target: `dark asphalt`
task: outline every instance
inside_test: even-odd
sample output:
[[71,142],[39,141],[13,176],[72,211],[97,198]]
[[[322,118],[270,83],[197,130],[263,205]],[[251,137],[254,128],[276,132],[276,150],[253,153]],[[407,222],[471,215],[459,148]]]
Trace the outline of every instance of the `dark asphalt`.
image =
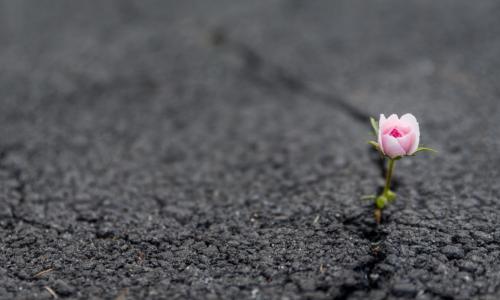
[[[499,1],[380,1],[303,1],[293,0],[251,1],[11,1],[0,1],[0,299],[136,299],[498,299],[500,295],[500,85],[500,5]],[[372,193],[383,184],[379,160],[367,144],[370,128],[368,115],[412,112],[420,121],[423,143],[440,151],[438,155],[423,154],[397,163],[395,172],[398,201],[386,211],[382,225],[375,227],[370,204],[359,200],[361,195]]]

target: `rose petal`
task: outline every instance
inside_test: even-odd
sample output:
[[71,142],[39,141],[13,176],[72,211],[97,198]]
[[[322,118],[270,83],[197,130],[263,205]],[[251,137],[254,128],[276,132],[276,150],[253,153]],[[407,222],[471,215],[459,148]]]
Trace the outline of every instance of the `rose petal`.
[[396,114],[392,114],[384,123],[382,127],[382,133],[385,134],[389,132],[394,128],[401,124],[402,125],[403,125]]
[[414,132],[410,132],[410,133],[396,139],[406,153],[407,154],[413,154],[409,152],[411,150],[415,140],[415,134]]
[[399,131],[405,135],[411,132],[412,130],[411,126],[410,126],[406,123],[400,120],[399,124],[396,127],[398,130]]
[[389,135],[383,135],[382,138],[382,149],[384,153],[385,154],[391,158],[394,158],[398,156],[402,156],[406,154],[406,151],[402,148],[397,139]]
[[415,134],[415,138],[409,150],[410,151],[407,151],[408,155],[412,154],[418,149],[420,136],[419,125],[417,120],[413,114],[408,113],[404,115],[403,115],[400,120],[410,126],[411,132]]

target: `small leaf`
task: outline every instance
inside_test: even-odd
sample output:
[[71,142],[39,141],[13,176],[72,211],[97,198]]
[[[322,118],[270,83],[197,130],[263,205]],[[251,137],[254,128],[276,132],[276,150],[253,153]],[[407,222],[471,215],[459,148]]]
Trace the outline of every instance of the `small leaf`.
[[374,141],[370,141],[367,143],[371,145],[378,151],[380,151],[380,147],[378,143]]
[[379,128],[378,122],[372,117],[370,117],[370,122],[374,132],[375,137],[376,136],[378,136],[378,132]]
[[376,195],[365,195],[361,197],[361,200],[374,200],[376,197]]
[[385,155],[380,147],[380,146],[377,142],[373,141],[369,141],[368,144],[372,145],[378,152],[380,155],[381,159],[384,159],[385,157]]
[[425,147],[420,147],[412,154],[414,155],[419,152],[426,151],[430,151],[436,153],[437,153],[437,151],[431,148]]

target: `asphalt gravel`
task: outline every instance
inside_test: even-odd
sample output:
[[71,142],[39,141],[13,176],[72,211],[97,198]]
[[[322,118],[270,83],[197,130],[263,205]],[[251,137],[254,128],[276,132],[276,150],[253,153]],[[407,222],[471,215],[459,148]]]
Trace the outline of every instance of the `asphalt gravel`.
[[[285,0],[259,1],[12,1],[0,1],[0,299],[360,299],[498,299],[500,295],[500,205],[499,156],[500,6],[497,1],[307,1]],[[425,154],[396,162],[395,183],[398,200],[386,210],[379,226],[373,220],[373,204],[359,200],[362,195],[375,193],[383,184],[383,164],[366,142],[370,137],[369,115],[412,112],[420,121],[423,143],[440,151],[437,155]]]

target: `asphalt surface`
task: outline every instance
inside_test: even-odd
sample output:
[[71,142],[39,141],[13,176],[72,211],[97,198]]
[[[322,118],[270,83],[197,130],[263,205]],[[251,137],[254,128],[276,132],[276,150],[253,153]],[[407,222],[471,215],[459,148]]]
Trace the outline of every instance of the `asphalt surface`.
[[[0,299],[356,299],[498,299],[500,295],[500,126],[500,17],[498,1],[283,1],[35,1],[0,1]],[[440,151],[397,162],[395,173],[397,200],[386,212],[380,227],[373,222],[373,205],[358,198],[376,191],[383,183],[380,160],[365,142],[370,138],[369,115],[412,112],[420,122],[423,143]]]

